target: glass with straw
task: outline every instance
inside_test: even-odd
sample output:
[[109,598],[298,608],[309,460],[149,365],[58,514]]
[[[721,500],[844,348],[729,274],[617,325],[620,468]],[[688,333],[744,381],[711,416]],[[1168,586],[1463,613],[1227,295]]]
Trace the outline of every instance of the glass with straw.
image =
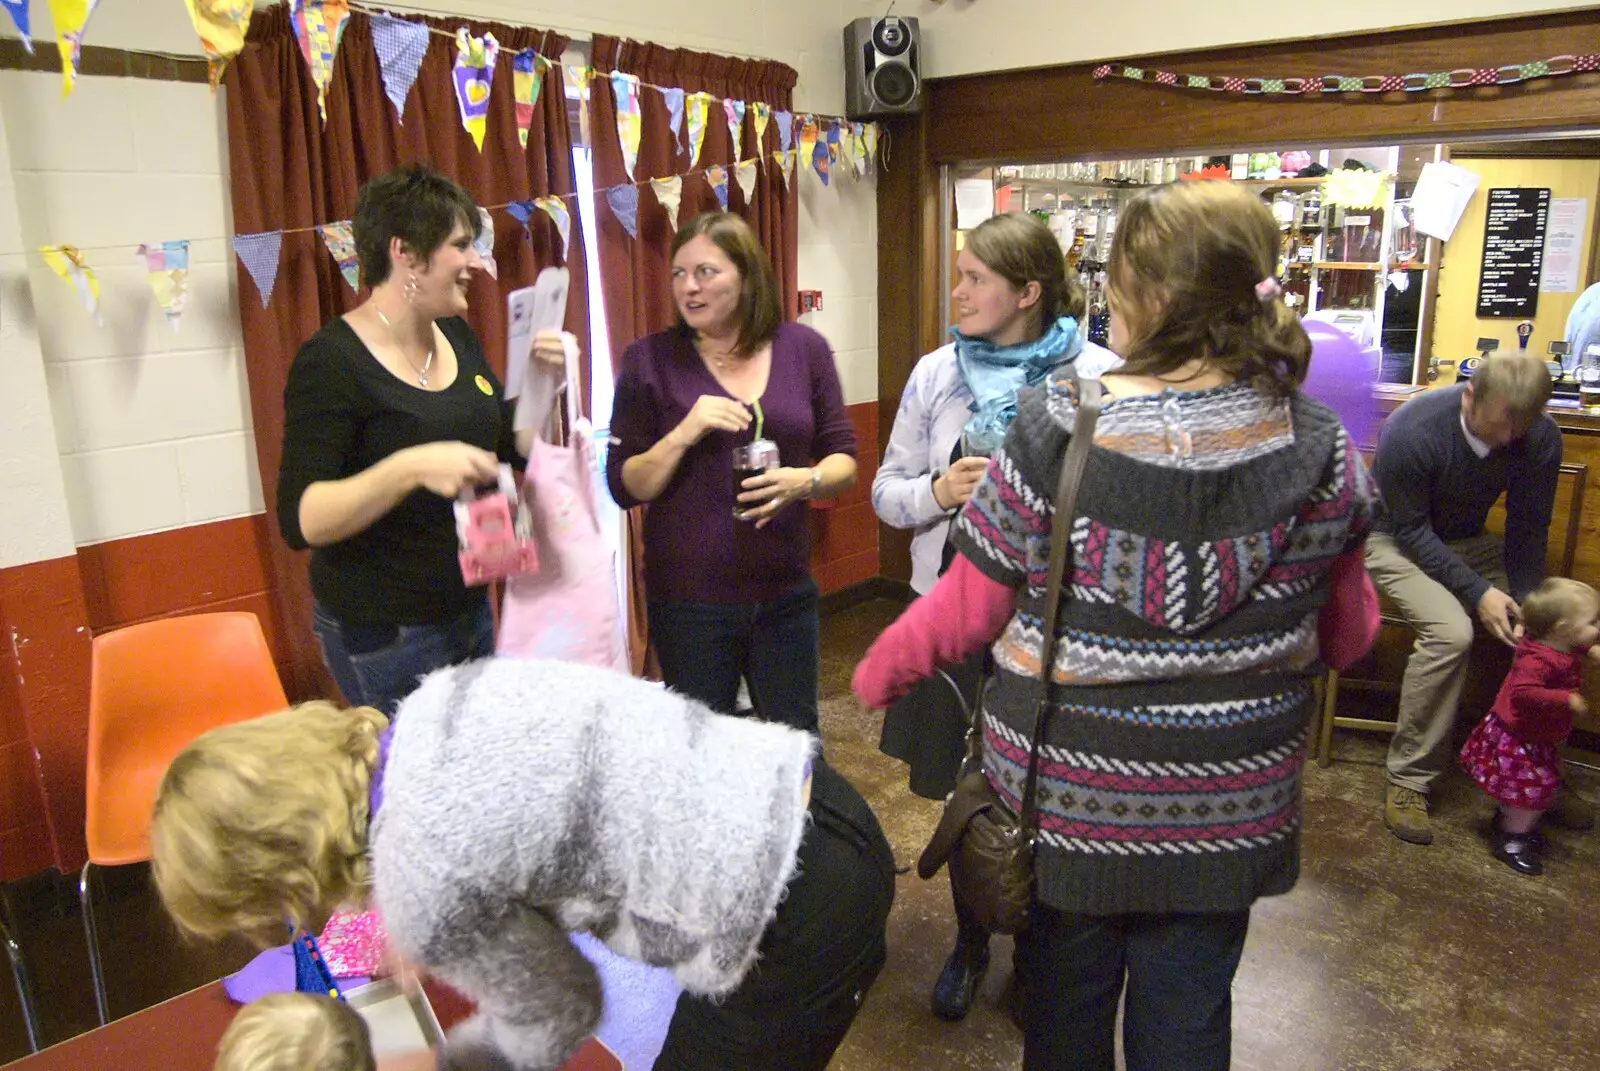
[[753,441],[732,449],[734,498],[733,515],[737,520],[748,520],[753,511],[760,508],[761,503],[746,507],[739,502],[739,495],[746,490],[744,486],[745,481],[779,467],[779,451],[776,443],[762,437],[764,419],[760,403],[758,399],[752,404],[755,420]]

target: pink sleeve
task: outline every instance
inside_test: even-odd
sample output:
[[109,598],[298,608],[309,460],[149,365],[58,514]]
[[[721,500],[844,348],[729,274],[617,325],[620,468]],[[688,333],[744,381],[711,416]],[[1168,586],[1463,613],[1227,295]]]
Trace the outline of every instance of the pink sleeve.
[[1365,655],[1371,648],[1379,629],[1379,611],[1376,591],[1364,563],[1364,548],[1358,545],[1337,557],[1329,575],[1330,595],[1318,615],[1318,634],[1321,659],[1330,669],[1343,670]]
[[965,558],[957,554],[951,566],[927,594],[919,598],[873,643],[852,677],[852,690],[867,707],[880,709],[911,690],[916,683],[932,675],[938,666],[957,663],[997,638],[1015,610],[1016,592],[1010,587],[986,576]]

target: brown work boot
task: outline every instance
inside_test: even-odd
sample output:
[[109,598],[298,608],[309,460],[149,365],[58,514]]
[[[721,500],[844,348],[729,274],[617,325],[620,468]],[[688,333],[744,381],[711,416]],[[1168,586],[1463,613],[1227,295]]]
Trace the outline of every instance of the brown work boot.
[[1391,784],[1387,788],[1385,811],[1385,821],[1388,828],[1394,835],[1407,842],[1424,845],[1433,842],[1433,833],[1428,811],[1428,801],[1424,794],[1402,786]]
[[1596,818],[1596,807],[1569,788],[1562,788],[1553,807],[1544,814],[1547,819],[1560,827],[1573,830],[1587,830],[1593,828]]

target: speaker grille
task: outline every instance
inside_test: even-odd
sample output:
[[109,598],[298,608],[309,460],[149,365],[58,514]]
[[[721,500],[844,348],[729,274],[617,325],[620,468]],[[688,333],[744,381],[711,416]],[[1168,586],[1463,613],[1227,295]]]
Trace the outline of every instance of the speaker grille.
[[869,76],[872,95],[883,105],[891,107],[903,107],[912,101],[918,90],[917,76],[905,65],[892,63],[878,65]]

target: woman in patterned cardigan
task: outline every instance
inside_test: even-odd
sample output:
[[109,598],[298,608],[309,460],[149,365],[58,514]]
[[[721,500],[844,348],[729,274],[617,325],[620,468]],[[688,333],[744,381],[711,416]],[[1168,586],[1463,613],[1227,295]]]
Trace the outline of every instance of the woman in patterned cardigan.
[[[1231,988],[1255,898],[1287,892],[1298,878],[1302,766],[1319,662],[1340,663],[1365,650],[1376,627],[1375,599],[1360,558],[1375,493],[1362,461],[1334,412],[1299,393],[1312,348],[1295,315],[1278,300],[1276,225],[1258,198],[1225,183],[1160,186],[1131,201],[1117,231],[1110,264],[1111,346],[1126,362],[1101,378],[1107,395],[1079,493],[1051,676],[1052,716],[1042,754],[1036,901],[1018,949],[1026,970],[1024,1071],[1071,1067],[1112,1070],[1117,1005],[1125,987],[1124,1042],[1128,1071],[1227,1068],[1231,1043]],[[883,706],[940,665],[991,642],[998,671],[984,701],[984,771],[1008,804],[1019,806],[1033,724],[1054,490],[1076,411],[1076,381],[1061,377],[1025,394],[999,455],[956,523],[957,561],[875,644],[855,673],[854,690],[870,706]]]

